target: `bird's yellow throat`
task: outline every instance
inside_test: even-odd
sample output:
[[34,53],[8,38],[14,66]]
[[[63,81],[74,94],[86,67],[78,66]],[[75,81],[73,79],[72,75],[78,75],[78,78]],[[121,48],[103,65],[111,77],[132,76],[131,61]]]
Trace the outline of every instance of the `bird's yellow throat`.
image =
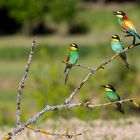
[[74,51],[78,50],[77,49],[76,47],[71,47],[70,49]]
[[112,42],[118,42],[119,40],[114,38],[113,37]]
[[108,88],[105,88],[106,92],[112,92],[112,90]]
[[122,15],[115,15],[119,18],[122,18],[124,16]]

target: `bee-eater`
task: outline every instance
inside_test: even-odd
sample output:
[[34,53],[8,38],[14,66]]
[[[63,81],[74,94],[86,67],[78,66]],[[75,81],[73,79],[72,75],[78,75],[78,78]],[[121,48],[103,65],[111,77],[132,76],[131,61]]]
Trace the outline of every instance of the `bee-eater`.
[[118,35],[112,35],[112,39],[111,44],[112,49],[115,53],[119,54],[122,59],[124,62],[127,68],[129,68],[129,64],[128,64],[125,52],[121,53],[120,52],[124,49],[122,45],[122,43]]
[[[113,102],[120,101],[120,97],[113,86],[111,85],[105,85],[101,87],[104,87],[106,91],[106,95],[108,99],[112,102]],[[123,107],[122,109],[122,104],[119,102],[117,104],[116,102],[117,107],[122,114],[124,114]]]
[[67,55],[66,66],[64,72],[65,74],[66,72],[65,83],[66,84],[70,70],[72,67],[72,65],[76,64],[77,61],[79,57],[78,49],[78,45],[74,43],[73,43],[71,44],[70,45],[70,50],[68,56]]
[[140,39],[140,35],[138,35],[135,28],[133,24],[126,15],[123,11],[118,11],[114,12],[115,16],[116,14],[117,20],[120,25],[124,30],[124,31],[130,35],[131,35],[138,38],[139,39]]

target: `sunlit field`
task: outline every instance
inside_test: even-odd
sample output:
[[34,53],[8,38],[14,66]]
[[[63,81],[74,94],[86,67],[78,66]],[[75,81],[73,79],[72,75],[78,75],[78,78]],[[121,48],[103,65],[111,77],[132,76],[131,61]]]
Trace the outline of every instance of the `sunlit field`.
[[[43,125],[35,126],[38,128],[45,128],[46,131],[53,133],[64,133],[66,132],[66,128],[69,128],[70,126],[70,130],[69,134],[77,134],[82,133],[82,135],[75,137],[71,138],[73,139],[83,140],[94,140],[92,139],[99,140],[139,140],[140,134],[139,135],[140,124],[140,120],[135,118],[127,119],[124,116],[123,118],[116,121],[117,120],[109,120],[111,121],[103,120],[98,120],[86,121],[86,122],[75,118],[68,120],[63,119],[53,120],[48,120],[43,123]],[[16,136],[15,140],[21,139],[19,140],[28,140],[32,139],[36,140],[40,139],[45,140],[47,139],[52,140],[64,140],[68,138],[61,136],[51,136],[43,134],[42,134],[28,130],[24,130],[26,131]],[[7,128],[6,128],[1,131],[0,132],[3,136],[3,130],[7,130]]]

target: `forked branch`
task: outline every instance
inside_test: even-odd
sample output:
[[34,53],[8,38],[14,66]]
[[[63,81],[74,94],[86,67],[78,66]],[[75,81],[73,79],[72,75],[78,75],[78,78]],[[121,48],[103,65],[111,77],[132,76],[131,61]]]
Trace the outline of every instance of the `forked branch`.
[[[89,102],[83,103],[78,103],[62,104],[54,106],[50,106],[48,105],[41,110],[41,111],[36,114],[31,118],[29,119],[24,123],[19,126],[17,126],[17,127],[13,129],[14,130],[10,132],[6,135],[5,136],[3,139],[4,140],[9,140],[18,133],[26,128],[29,128],[29,124],[30,125],[38,121],[41,117],[43,115],[47,112],[50,111],[65,109],[68,109],[76,107],[85,107],[93,109],[95,108],[109,106],[112,104],[119,102],[123,103],[128,102],[132,103],[136,106],[139,107],[139,106],[136,102],[135,100],[131,99],[123,99],[125,100],[115,101],[117,102],[112,102],[101,104],[94,105],[94,104]],[[77,136],[81,134],[80,133],[78,134],[77,135]],[[31,126],[30,129],[32,128]]]

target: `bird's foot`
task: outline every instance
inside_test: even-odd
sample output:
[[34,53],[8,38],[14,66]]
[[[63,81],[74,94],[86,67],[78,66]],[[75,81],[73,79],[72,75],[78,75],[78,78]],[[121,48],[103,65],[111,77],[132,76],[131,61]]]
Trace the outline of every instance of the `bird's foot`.
[[66,64],[70,64],[67,62],[62,60],[61,62]]
[[135,47],[136,38],[137,37],[133,36],[133,40],[132,45],[134,45]]
[[127,34],[123,37],[128,37],[133,36],[131,34]]
[[101,65],[100,68],[104,69],[106,67],[103,65]]

